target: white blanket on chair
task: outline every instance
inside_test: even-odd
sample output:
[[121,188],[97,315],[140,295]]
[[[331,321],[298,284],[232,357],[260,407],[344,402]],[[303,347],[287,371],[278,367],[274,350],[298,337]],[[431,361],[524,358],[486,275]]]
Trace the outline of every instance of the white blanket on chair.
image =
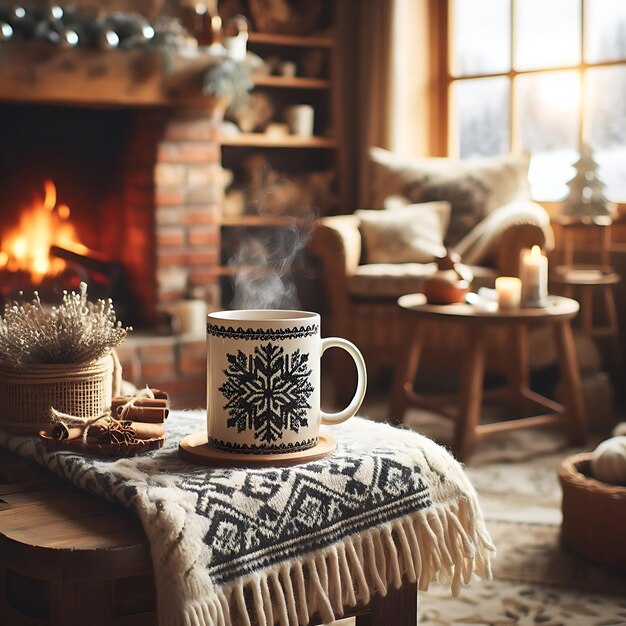
[[[549,216],[543,207],[531,201],[516,201],[502,206],[492,212],[474,227],[457,245],[454,251],[460,255],[463,263],[469,265],[481,265],[493,250],[494,246],[503,232],[514,225],[527,223],[535,224],[546,229],[549,225]],[[554,242],[549,240],[546,247],[550,250]]]

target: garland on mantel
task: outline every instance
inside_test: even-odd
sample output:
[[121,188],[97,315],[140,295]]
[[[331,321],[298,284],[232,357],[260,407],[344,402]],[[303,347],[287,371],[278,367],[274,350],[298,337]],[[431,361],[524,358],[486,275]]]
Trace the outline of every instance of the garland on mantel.
[[143,48],[180,50],[195,45],[195,41],[186,31],[178,19],[166,17],[158,17],[153,23],[140,14],[119,12],[107,13],[92,9],[70,7],[66,8],[59,5],[53,5],[43,8],[31,8],[18,5],[0,7],[0,41],[32,41],[48,43],[64,47],[86,46],[104,49],[130,49]]
[[203,75],[199,87],[204,95],[230,99],[232,109],[242,104],[252,86],[249,68],[245,62],[231,58],[225,47],[219,43],[199,49],[197,40],[191,36],[177,18],[161,16],[152,21],[137,13],[112,12],[107,13],[94,9],[50,5],[44,8],[30,8],[18,5],[0,7],[0,42],[18,41],[47,43],[60,48],[87,47],[105,50],[121,49],[126,50],[138,49],[153,50],[162,54],[166,71],[173,67],[173,54],[189,56],[205,54],[212,62]]

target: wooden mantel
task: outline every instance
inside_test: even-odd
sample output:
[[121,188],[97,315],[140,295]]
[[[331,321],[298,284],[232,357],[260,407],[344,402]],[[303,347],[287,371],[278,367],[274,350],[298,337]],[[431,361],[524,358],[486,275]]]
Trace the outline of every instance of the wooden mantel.
[[64,49],[41,43],[12,42],[3,44],[0,50],[0,102],[55,104],[75,106],[175,106],[188,105],[212,108],[219,104],[217,99],[201,95],[202,73],[215,61],[210,55],[200,53],[190,58],[172,54],[172,67],[166,71],[164,55],[154,50],[117,50],[103,51],[85,47]]

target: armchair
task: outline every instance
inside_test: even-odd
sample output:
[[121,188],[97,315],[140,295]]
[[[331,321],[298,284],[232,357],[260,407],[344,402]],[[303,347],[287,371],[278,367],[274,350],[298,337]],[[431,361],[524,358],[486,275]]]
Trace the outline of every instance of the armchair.
[[[341,215],[321,218],[312,238],[310,250],[318,259],[322,269],[326,301],[325,333],[344,337],[354,342],[363,353],[369,369],[393,367],[401,351],[404,329],[400,308],[395,303],[402,294],[421,291],[424,279],[438,269],[435,263],[367,263],[358,215]],[[548,215],[542,207],[528,200],[516,199],[492,210],[475,225],[454,245],[449,247],[461,255],[462,262],[470,266],[474,275],[473,290],[483,286],[493,287],[497,275],[519,275],[519,251],[535,244],[549,251],[553,246],[553,236]],[[423,360],[434,368],[445,361],[449,368],[451,356],[458,363],[466,338],[448,333],[433,334],[427,331]],[[351,394],[355,384],[353,368],[337,350],[331,361],[338,399]],[[496,347],[502,343],[495,337],[487,343],[494,348],[488,352],[486,364],[488,371],[502,371],[507,363]],[[427,197],[429,201],[445,198]],[[455,206],[452,202],[452,221]]]

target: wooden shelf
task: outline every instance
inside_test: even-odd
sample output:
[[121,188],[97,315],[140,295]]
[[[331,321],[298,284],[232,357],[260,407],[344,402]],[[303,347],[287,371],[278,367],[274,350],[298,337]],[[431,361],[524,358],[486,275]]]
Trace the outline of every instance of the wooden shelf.
[[332,83],[327,79],[323,79],[300,77],[290,77],[270,75],[257,75],[252,77],[253,82],[255,86],[296,89],[330,89]]
[[[169,71],[164,66],[163,56],[154,50],[99,50],[84,46],[65,48],[44,43],[24,41],[2,43],[2,61],[0,65],[0,102],[36,103],[59,105],[107,107],[114,106],[185,106],[191,104],[200,105],[206,108],[220,104],[220,98],[209,97],[201,93],[199,77],[215,62],[215,57],[205,53],[190,57],[173,54]],[[139,66],[146,75],[143,80],[136,80]]]
[[245,227],[282,226],[291,226],[297,222],[296,218],[287,216],[241,215],[222,215],[220,222],[220,226]]
[[[229,134],[226,129],[219,140],[223,165],[233,169],[239,189],[246,189],[246,168],[239,163],[246,154],[257,153],[266,159],[269,167],[297,185],[306,185],[311,172],[335,171],[341,206],[345,192],[343,147],[338,138],[342,137],[342,126],[334,91],[337,87],[336,44],[333,26],[336,16],[334,2],[330,0],[320,18],[318,34],[303,36],[251,31],[248,36],[248,49],[266,61],[266,69],[251,74],[251,81],[257,93],[271,97],[274,109],[271,121],[276,125],[267,132]],[[221,215],[218,226],[225,239],[251,236],[255,233],[279,236],[295,226],[309,227],[307,216],[299,216],[298,203],[292,200],[285,202],[285,213],[281,215]],[[283,113],[295,104],[306,104],[314,109],[315,130],[319,135],[307,137],[287,134]],[[236,280],[240,272],[259,280],[269,270],[265,267],[244,266],[232,267],[224,263],[213,270],[223,286]],[[292,76],[277,75],[276,63],[281,61],[295,66],[298,75]],[[321,206],[320,212],[329,212],[329,206]],[[329,28],[321,31],[322,24]],[[250,206],[255,203],[251,197]]]
[[242,133],[238,135],[221,137],[220,142],[222,146],[242,146],[274,148],[323,148],[327,149],[336,148],[337,142],[335,138],[319,137],[302,137],[290,135],[277,137],[260,133]]
[[248,42],[252,44],[257,44],[281,46],[306,47],[319,48],[329,48],[333,47],[333,39],[329,37],[320,37],[298,36],[256,32],[250,32]]

